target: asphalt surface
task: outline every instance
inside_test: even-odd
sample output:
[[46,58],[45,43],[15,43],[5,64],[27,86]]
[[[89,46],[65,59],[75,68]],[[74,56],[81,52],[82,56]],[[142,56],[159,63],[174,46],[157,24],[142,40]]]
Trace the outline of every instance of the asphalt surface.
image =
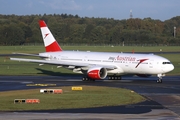
[[147,101],[140,103],[131,105],[119,106],[100,107],[96,108],[77,109],[57,110],[35,111],[29,111],[15,112],[17,111],[9,112],[0,112],[0,119],[7,119],[5,120],[11,119],[15,120],[34,119],[38,120],[49,119],[53,120],[70,119],[68,120],[75,119],[81,120],[88,119],[86,120],[96,119],[98,120],[105,119],[109,120],[110,119],[114,120],[119,119],[129,119],[134,120],[145,119],[150,120],[148,119],[173,120],[180,120],[180,76],[167,76],[163,78],[163,83],[156,83],[156,77],[143,78],[137,77],[123,77],[121,81],[103,80],[92,82],[85,82],[81,81],[81,76],[75,76],[77,77],[69,76],[62,76],[64,77],[58,76],[0,76],[0,91],[18,90],[27,89],[40,88],[44,88],[44,86],[26,86],[26,84],[55,84],[58,86],[69,86],[82,85],[103,86],[114,87],[130,89],[140,94],[147,98]]

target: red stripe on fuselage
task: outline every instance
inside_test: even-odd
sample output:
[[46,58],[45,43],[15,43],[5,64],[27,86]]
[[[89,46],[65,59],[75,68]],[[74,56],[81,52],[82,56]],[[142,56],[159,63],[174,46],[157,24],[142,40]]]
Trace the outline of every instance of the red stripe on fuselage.
[[51,52],[62,51],[62,50],[58,43],[56,42],[58,41],[54,41],[53,43],[48,46],[44,47],[46,48],[46,52]]
[[139,61],[139,62],[135,68],[136,68],[143,62],[149,59],[142,59],[137,61]]

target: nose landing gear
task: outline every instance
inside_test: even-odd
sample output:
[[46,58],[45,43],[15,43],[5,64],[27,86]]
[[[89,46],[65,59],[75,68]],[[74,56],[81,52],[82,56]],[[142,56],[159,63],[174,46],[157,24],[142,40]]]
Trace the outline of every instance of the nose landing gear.
[[166,75],[164,74],[157,74],[158,79],[157,82],[158,83],[162,83],[162,77]]

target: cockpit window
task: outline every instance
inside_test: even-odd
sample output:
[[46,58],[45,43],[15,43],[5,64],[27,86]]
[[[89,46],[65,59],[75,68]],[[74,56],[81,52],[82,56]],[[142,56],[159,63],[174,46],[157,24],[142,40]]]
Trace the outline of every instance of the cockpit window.
[[164,62],[161,64],[171,64],[171,62]]

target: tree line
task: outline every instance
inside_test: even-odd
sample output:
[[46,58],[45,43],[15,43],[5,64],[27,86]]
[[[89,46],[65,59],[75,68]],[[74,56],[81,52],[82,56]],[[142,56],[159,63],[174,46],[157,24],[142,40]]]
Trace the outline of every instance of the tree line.
[[142,44],[165,45],[180,45],[180,16],[174,17],[168,20],[162,21],[149,18],[140,19],[138,18],[132,18],[128,19],[116,20],[112,18],[99,18],[79,17],[78,15],[56,14],[47,14],[49,15],[43,14],[45,15],[26,15],[22,16],[14,15],[0,15],[0,45],[21,45],[42,43],[42,39],[39,27],[38,21],[41,19],[45,21],[58,42],[61,44],[76,44],[97,45],[95,44],[102,45],[106,44],[115,45],[126,45],[131,44],[135,45]]

